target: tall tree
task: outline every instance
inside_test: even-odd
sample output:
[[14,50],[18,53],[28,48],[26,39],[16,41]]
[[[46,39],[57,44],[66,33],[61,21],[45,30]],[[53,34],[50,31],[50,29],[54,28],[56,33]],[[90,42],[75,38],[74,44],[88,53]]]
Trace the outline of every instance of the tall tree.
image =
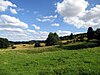
[[74,36],[72,32],[70,35],[70,39],[74,39]]
[[89,27],[87,31],[87,36],[88,40],[89,40],[93,39],[94,35],[94,31],[93,31],[92,27]]
[[52,33],[50,32],[47,39],[46,40],[46,45],[48,46],[53,45],[57,45],[59,41],[60,40],[58,35],[56,34],[58,33]]
[[8,39],[4,38],[0,38],[0,48],[5,48],[9,47],[9,43]]
[[100,41],[100,28],[98,28],[95,32],[95,38]]

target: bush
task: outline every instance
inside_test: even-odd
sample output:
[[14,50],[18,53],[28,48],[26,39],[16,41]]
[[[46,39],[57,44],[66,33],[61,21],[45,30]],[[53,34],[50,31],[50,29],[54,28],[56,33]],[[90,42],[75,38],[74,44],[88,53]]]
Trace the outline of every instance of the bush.
[[62,48],[70,50],[74,50],[87,48],[97,47],[98,45],[98,43],[94,43],[90,42],[86,43],[88,42],[83,42],[85,43],[72,45],[62,47]]
[[11,46],[12,48],[13,44],[11,44]]
[[95,40],[96,38],[99,42],[100,40],[100,28],[98,28],[95,32]]
[[12,49],[15,49],[16,47],[17,46],[12,46]]
[[37,47],[41,47],[40,42],[37,41],[34,46]]
[[59,47],[62,47],[63,45],[63,44],[60,40],[58,43]]
[[27,45],[22,45],[25,46]]

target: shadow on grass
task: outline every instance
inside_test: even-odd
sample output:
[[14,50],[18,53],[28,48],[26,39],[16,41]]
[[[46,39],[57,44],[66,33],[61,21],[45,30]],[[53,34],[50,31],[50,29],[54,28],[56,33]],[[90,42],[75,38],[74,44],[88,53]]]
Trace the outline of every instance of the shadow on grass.
[[76,50],[80,49],[91,48],[99,46],[98,43],[90,42],[82,42],[84,43],[76,44],[75,44],[64,46],[60,47],[63,49],[70,50]]

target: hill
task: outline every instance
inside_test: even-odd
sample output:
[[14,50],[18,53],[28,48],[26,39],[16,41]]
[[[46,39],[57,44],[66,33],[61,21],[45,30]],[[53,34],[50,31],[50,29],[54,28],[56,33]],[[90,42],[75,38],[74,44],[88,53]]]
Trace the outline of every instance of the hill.
[[[24,49],[20,50],[1,50],[0,53],[0,75],[100,75],[100,59],[99,61],[100,55],[100,47],[91,48],[74,50],[68,50],[65,44],[64,48],[59,48],[54,46],[38,48],[32,48],[25,50]],[[69,46],[73,45],[74,44],[70,44]],[[68,48],[68,45],[67,46]]]

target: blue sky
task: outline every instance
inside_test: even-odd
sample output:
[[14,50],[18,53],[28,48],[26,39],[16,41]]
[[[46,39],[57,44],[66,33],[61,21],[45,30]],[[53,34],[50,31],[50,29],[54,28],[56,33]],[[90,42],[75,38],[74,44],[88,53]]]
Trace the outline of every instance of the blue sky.
[[99,27],[100,27],[100,13],[99,15],[100,7],[100,0],[64,0],[0,0],[0,37],[8,38],[10,40],[15,41],[32,40],[44,40],[46,39],[49,32],[58,32],[56,33],[60,36],[63,36],[70,35],[70,33],[76,34],[77,33],[83,33],[87,31],[87,28],[91,26],[92,27],[95,29]]

